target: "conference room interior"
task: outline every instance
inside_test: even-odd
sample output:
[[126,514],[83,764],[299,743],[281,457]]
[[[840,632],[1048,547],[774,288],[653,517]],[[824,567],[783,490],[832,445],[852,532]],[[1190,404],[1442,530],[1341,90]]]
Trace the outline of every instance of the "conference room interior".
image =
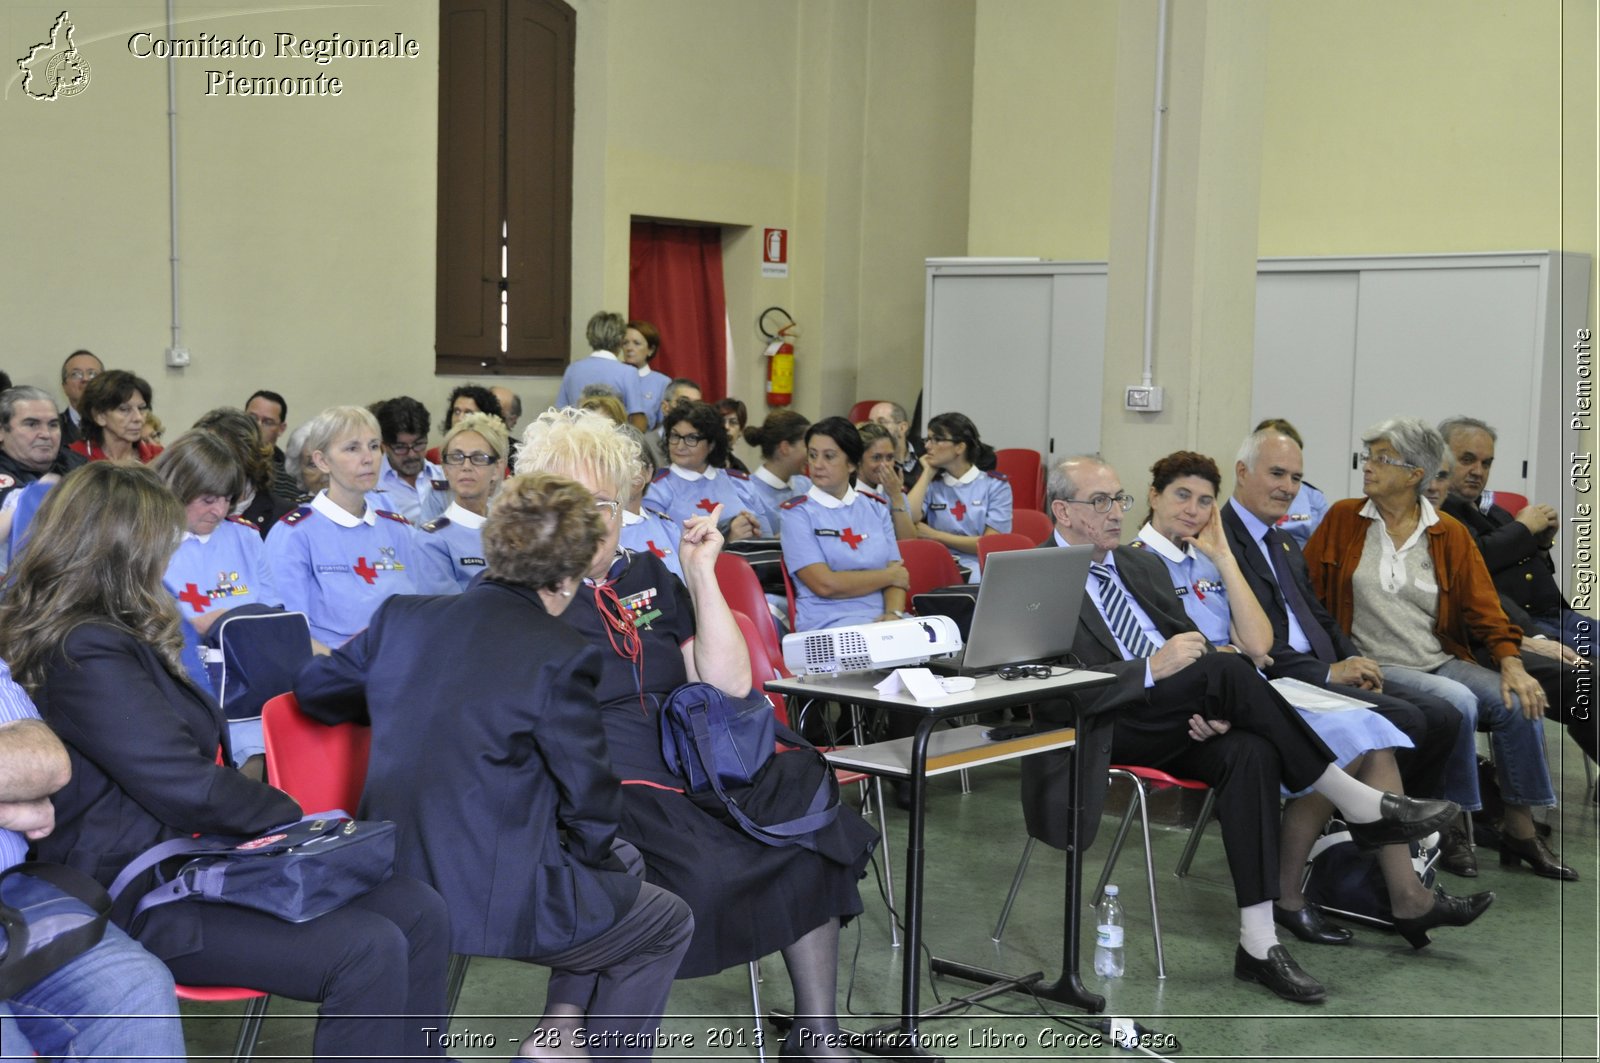
[[[913,405],[924,382],[929,258],[1030,258],[1107,264],[1096,446],[1135,491],[1155,457],[1187,448],[1217,457],[1227,494],[1238,443],[1262,415],[1314,422],[1307,459],[1360,449],[1312,386],[1289,408],[1258,409],[1260,381],[1282,395],[1320,373],[1325,352],[1257,351],[1260,260],[1559,251],[1588,257],[1583,326],[1593,332],[1596,302],[1596,3],[1587,0],[866,0],[511,0],[563,6],[574,14],[568,356],[584,357],[583,324],[599,308],[630,312],[631,247],[638,226],[716,227],[727,324],[725,389],[762,417],[766,368],[758,317],[778,305],[799,322],[793,407],[816,420],[871,397]],[[81,347],[152,382],[156,412],[172,427],[266,387],[286,397],[293,426],[327,405],[412,394],[438,412],[451,388],[467,381],[511,387],[534,413],[554,399],[560,375],[492,354],[471,374],[438,360],[441,3],[417,0],[285,10],[203,0],[165,0],[87,0],[70,9],[91,80],[79,95],[45,102],[25,98],[14,73],[6,95],[8,157],[0,369],[56,392],[62,358]],[[1127,975],[1111,984],[1087,975],[1109,1010],[1176,1037],[1186,1058],[1596,1057],[1597,812],[1578,749],[1554,727],[1545,739],[1560,804],[1545,817],[1580,882],[1554,883],[1486,861],[1474,886],[1500,895],[1484,919],[1416,954],[1393,934],[1359,927],[1353,948],[1294,947],[1296,959],[1330,987],[1322,1009],[1297,1008],[1227,977],[1236,915],[1214,825],[1186,878],[1172,876],[1197,803],[1163,796],[1154,834],[1168,977],[1157,980],[1136,835],[1116,872],[1129,918]],[[999,969],[1055,971],[1063,854],[1039,849],[1001,944],[989,938],[1025,839],[1014,762],[933,782],[929,795],[926,948]],[[970,1057],[1108,1055],[1040,1038],[1097,1019],[1014,995],[927,1025],[956,1035]],[[900,951],[890,948],[886,907],[869,877],[865,914],[844,932],[839,993],[846,1025],[872,1026],[898,1002]],[[1389,416],[1500,415],[1478,365],[1423,342],[1396,373]],[[500,1047],[456,1048],[458,1057],[500,1057],[542,994],[543,972],[507,961],[473,963],[454,1030],[494,1036]],[[667,1032],[736,1031],[707,1058],[751,1057],[747,976],[740,968],[675,986]],[[1538,416],[1560,416],[1546,467],[1594,450],[1592,418],[1571,427],[1577,373],[1568,335],[1534,399]],[[273,59],[275,33],[412,40],[416,60]],[[207,70],[231,65],[243,75],[338,74],[339,97],[208,96]],[[128,47],[132,34],[193,37],[202,32],[267,41],[267,59],[160,59]],[[314,1008],[274,999],[259,1054],[304,1051]],[[235,1009],[185,1004],[189,1050],[197,1057],[232,1047]],[[61,6],[15,0],[0,15],[14,57],[49,33]],[[990,371],[990,406],[1040,402],[1003,348],[971,352]],[[1124,409],[1124,389],[1146,379],[1165,394],[1159,413]],[[761,268],[767,229],[788,234],[784,275]],[[1083,867],[1092,885],[1113,830],[1108,818]],[[1006,423],[979,423],[987,443],[1015,447]],[[904,812],[890,809],[889,843],[902,861]],[[971,988],[943,980],[924,984],[924,1002]],[[1591,491],[1561,475],[1564,513]],[[1490,486],[1527,493],[1506,461]],[[659,369],[676,376],[668,333]]]

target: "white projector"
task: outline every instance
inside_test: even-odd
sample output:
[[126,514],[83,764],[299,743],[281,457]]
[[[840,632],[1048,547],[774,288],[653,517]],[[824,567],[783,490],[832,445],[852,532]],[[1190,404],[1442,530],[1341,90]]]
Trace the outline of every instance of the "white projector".
[[901,667],[921,664],[933,657],[951,654],[962,649],[963,643],[957,624],[947,616],[932,615],[921,617],[791,634],[784,637],[782,645],[785,664],[793,674],[825,674]]

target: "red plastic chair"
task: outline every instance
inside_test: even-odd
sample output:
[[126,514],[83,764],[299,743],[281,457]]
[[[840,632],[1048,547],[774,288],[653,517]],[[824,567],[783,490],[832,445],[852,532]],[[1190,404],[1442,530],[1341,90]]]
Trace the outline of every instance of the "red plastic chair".
[[1043,472],[1042,457],[1039,451],[1023,448],[1005,448],[996,451],[996,471],[1005,475],[1012,487],[1014,509],[1040,509],[1042,500]]
[[[1098,904],[1113,871],[1137,810],[1141,820],[1152,923],[1159,979],[1165,977],[1164,956],[1161,938],[1147,805],[1148,790],[1181,789],[1208,792],[1174,873],[1176,877],[1186,877],[1198,846],[1214,810],[1216,793],[1202,781],[1177,777],[1158,769],[1134,765],[1111,765],[1108,771],[1109,781],[1124,777],[1133,785],[1133,799],[1129,802],[1111,846],[1103,871],[1089,902],[1091,906]],[[997,944],[1000,940],[1037,840],[1030,836],[1026,843],[1009,892],[992,936]]]
[[745,615],[755,626],[768,659],[783,678],[789,675],[783,664],[783,658],[777,630],[760,582],[749,563],[736,555],[723,553],[718,555],[715,564],[717,582],[730,608]]
[[1506,510],[1514,516],[1529,505],[1528,497],[1511,492],[1495,490],[1493,493],[1494,497],[1494,504]]
[[987,558],[991,553],[1035,548],[1038,544],[1025,535],[1012,532],[985,534],[978,539],[978,557],[980,572],[983,568]]
[[851,407],[848,418],[852,425],[857,425],[870,419],[870,410],[880,402],[888,400],[866,399],[858,401]]
[[963,582],[954,560],[948,549],[941,544],[929,539],[897,540],[902,560],[910,575],[910,586],[907,592],[908,609],[917,595],[936,588],[957,585]]
[[233,1056],[236,1063],[244,1063],[252,1058],[271,995],[261,991],[242,987],[192,986],[179,984],[175,987],[177,1000],[198,1003],[223,1003],[246,1002]]
[[272,698],[263,708],[263,727],[268,782],[294,797],[307,813],[339,809],[355,814],[359,804],[367,770],[371,737],[370,727],[349,723],[328,726],[301,713],[295,694],[289,693]]
[[1013,509],[1012,532],[1027,537],[1033,545],[1040,545],[1051,539],[1054,531],[1054,522],[1052,518],[1038,509]]

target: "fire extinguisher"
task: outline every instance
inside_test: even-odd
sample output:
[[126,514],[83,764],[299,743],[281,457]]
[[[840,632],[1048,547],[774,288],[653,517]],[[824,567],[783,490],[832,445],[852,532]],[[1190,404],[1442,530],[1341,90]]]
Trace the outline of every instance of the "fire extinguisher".
[[[758,330],[770,341],[764,353],[767,360],[766,391],[766,402],[769,407],[781,407],[790,405],[793,399],[795,346],[790,340],[799,338],[798,327],[791,315],[780,307],[773,306],[762,312],[758,319]],[[768,316],[775,313],[782,315],[788,322],[775,330],[770,332],[766,324]]]

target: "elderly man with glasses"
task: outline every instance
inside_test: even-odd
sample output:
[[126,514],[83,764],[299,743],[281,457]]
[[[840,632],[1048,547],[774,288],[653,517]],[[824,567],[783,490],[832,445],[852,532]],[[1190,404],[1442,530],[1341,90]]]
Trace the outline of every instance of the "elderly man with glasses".
[[89,350],[76,350],[64,360],[61,371],[61,384],[68,405],[61,419],[62,444],[69,445],[84,439],[84,414],[82,410],[83,396],[88,383],[104,372],[104,366],[100,359]]

